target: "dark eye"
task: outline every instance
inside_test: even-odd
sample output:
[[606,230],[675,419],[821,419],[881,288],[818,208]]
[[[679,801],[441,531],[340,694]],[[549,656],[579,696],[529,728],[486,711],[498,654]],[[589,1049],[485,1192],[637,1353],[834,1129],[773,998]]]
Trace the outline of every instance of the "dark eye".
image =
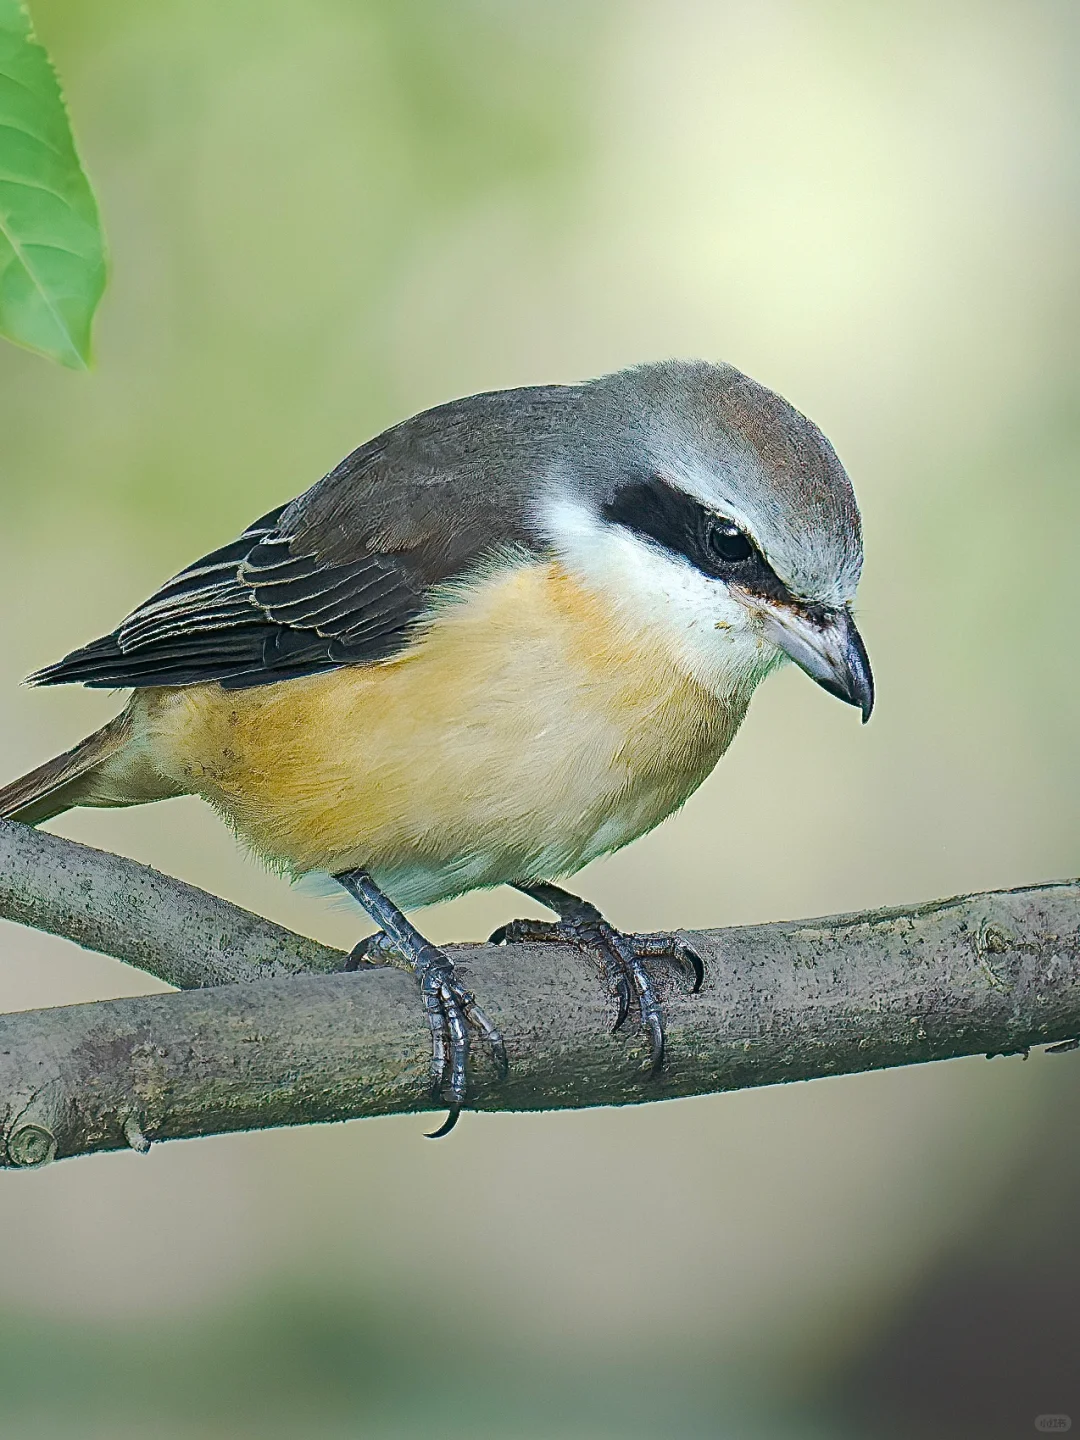
[[706,541],[708,549],[712,557],[726,563],[736,563],[747,559],[753,554],[753,546],[743,532],[730,520],[713,518],[708,522]]

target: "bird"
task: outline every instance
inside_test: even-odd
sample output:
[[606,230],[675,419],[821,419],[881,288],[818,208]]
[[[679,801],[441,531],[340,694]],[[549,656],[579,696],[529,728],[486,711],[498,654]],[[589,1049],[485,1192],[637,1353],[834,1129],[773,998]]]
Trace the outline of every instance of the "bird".
[[637,1009],[655,1075],[664,1063],[664,1025],[652,965],[668,961],[699,989],[702,961],[678,934],[628,935],[556,882],[645,834],[682,806],[730,747],[758,684],[787,660],[868,720],[874,703],[874,677],[852,610],[863,561],[862,525],[851,483],[829,440],[790,403],[731,364],[663,359],[584,381],[482,392],[425,410],[367,441],[303,493],[178,573],[108,633],[30,676],[28,684],[131,689],[125,708],[101,729],[0,791],[0,817],[37,825],[75,806],[123,807],[194,793],[209,802],[251,850],[288,876],[331,875],[380,928],[351,952],[347,968],[395,962],[414,973],[430,1031],[429,1099],[449,1110],[435,1136],[451,1129],[466,1101],[470,1042],[480,1039],[501,1076],[507,1073],[506,1040],[440,949],[404,913],[479,888],[508,884],[553,911],[556,922],[510,921],[491,938],[507,945],[558,939],[593,957],[617,1010],[616,1029]]

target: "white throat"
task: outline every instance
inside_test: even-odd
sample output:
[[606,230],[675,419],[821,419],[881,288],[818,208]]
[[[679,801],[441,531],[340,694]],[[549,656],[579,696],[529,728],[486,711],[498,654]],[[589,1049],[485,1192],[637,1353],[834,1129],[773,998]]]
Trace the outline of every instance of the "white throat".
[[706,576],[681,557],[674,556],[622,526],[602,521],[588,506],[563,493],[547,496],[537,514],[545,533],[565,567],[587,586],[601,593],[630,628],[662,636],[670,646],[674,661],[708,691],[724,699],[749,696],[758,683],[784,660],[783,653],[764,636],[745,606],[731,596],[723,581]]

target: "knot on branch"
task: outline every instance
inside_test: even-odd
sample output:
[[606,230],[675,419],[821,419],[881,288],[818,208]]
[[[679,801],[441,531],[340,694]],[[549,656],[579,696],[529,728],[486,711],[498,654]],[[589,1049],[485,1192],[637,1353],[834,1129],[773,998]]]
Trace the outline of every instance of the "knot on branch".
[[9,1134],[6,1147],[8,1162],[11,1166],[22,1168],[38,1167],[55,1160],[58,1149],[57,1138],[51,1130],[43,1125],[32,1122],[20,1125]]

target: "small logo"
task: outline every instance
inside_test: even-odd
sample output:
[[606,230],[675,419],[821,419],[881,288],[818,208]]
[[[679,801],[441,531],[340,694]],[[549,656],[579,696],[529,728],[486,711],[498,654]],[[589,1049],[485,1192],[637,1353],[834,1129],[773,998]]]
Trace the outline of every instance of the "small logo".
[[1068,1432],[1072,1427],[1072,1418],[1066,1414],[1042,1414],[1035,1417],[1034,1426],[1037,1431],[1050,1434],[1058,1434]]

